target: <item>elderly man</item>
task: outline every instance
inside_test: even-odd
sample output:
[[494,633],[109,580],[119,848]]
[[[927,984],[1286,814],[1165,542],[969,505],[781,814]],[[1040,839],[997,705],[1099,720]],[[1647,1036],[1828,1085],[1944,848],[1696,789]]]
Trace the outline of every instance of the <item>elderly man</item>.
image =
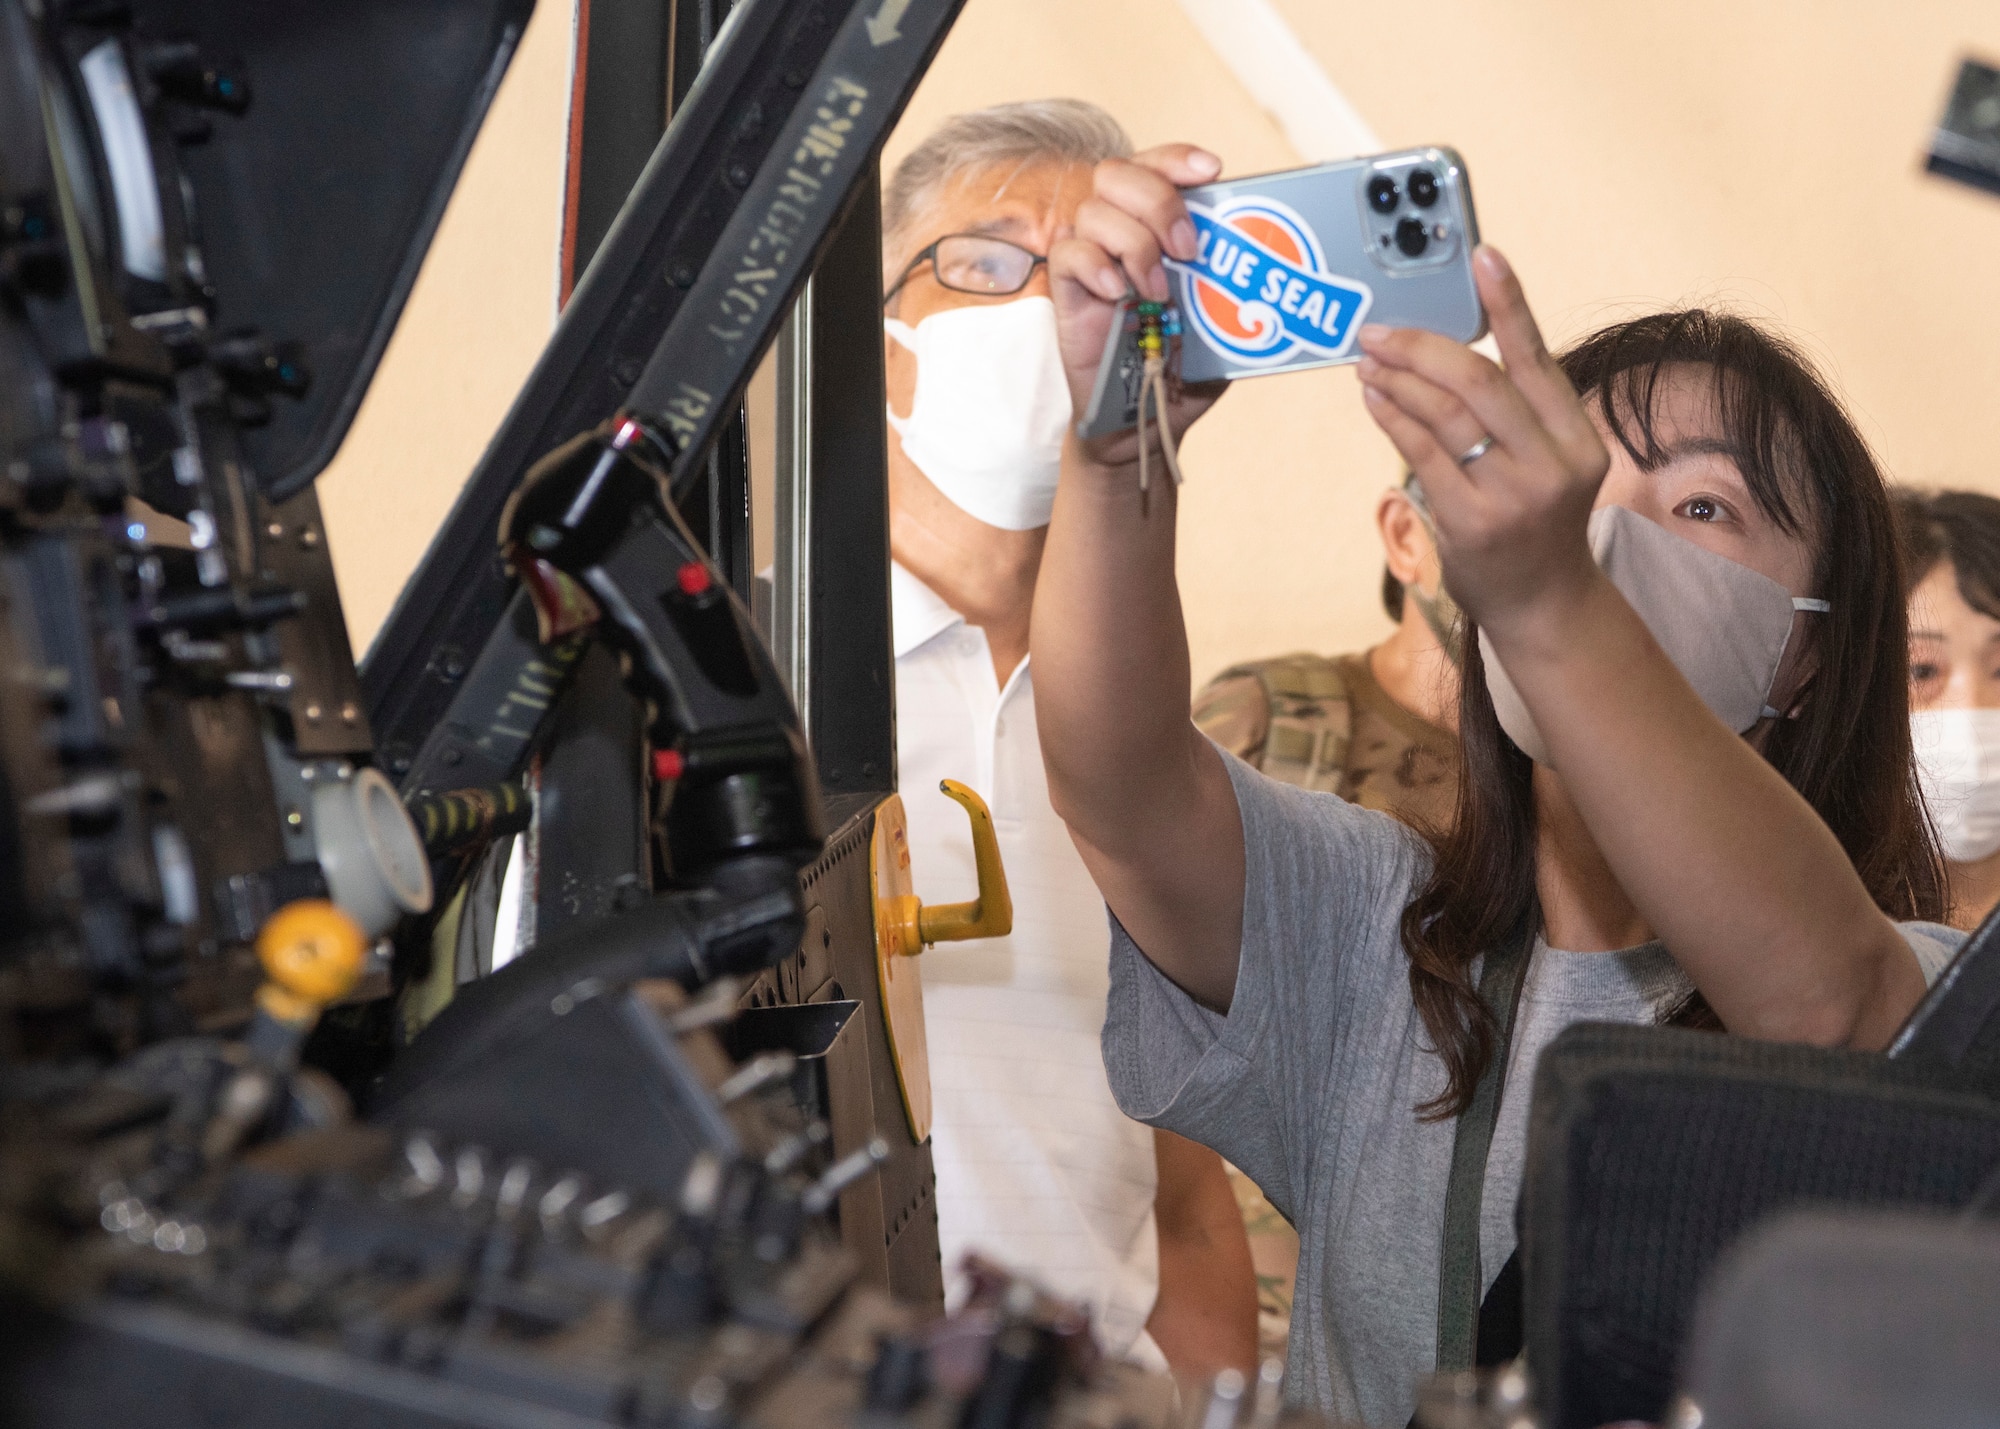
[[1047,288],[1045,255],[1089,192],[1092,166],[1131,147],[1111,117],[1076,100],[1004,105],[951,119],[905,158],[888,182],[884,206],[892,583],[901,777],[916,873],[927,899],[968,898],[976,881],[965,816],[936,791],[940,777],[963,779],[989,800],[1012,887],[1015,929],[1007,939],[935,947],[923,957],[941,1238],[951,1299],[962,1254],[975,1248],[1037,1276],[1054,1291],[1088,1304],[1108,1348],[1191,1378],[1254,1362],[1257,1302],[1247,1243],[1221,1161],[1211,1151],[1129,1120],[1115,1106],[1098,1050],[1108,988],[1106,914],[1100,897],[1047,798],[1027,660],[1029,619],[1070,409]]

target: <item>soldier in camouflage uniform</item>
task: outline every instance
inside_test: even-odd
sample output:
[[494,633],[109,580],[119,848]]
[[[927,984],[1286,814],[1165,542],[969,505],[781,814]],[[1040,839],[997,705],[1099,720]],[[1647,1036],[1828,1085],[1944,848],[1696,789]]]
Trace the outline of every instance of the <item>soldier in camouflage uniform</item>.
[[1387,558],[1381,598],[1396,628],[1388,639],[1362,653],[1338,656],[1299,653],[1240,664],[1215,677],[1195,698],[1196,725],[1224,748],[1282,782],[1339,793],[1345,799],[1432,827],[1450,820],[1456,791],[1457,609],[1441,586],[1439,562],[1420,488],[1407,481],[1402,488],[1385,492],[1376,511]]
[[[1457,786],[1458,611],[1443,589],[1434,536],[1419,486],[1406,478],[1403,487],[1384,493],[1376,513],[1386,555],[1381,598],[1396,628],[1388,639],[1364,652],[1338,656],[1298,653],[1236,665],[1216,677],[1195,697],[1194,722],[1218,744],[1272,777],[1307,788],[1326,790],[1420,826],[1441,827],[1452,818]],[[1259,1285],[1261,1341],[1276,1353],[1285,1353],[1298,1243],[1296,1233],[1250,1180],[1232,1169],[1231,1180],[1245,1218]]]

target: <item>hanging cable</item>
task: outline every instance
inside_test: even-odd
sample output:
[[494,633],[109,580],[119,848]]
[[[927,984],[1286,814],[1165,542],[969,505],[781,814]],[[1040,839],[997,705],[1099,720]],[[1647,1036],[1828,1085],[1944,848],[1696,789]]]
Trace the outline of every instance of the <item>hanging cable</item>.
[[1137,346],[1143,362],[1138,408],[1140,487],[1143,508],[1148,499],[1151,477],[1149,423],[1158,426],[1161,453],[1174,483],[1178,487],[1183,479],[1178,463],[1176,447],[1167,417],[1169,403],[1167,370],[1168,338],[1179,338],[1179,314],[1168,304],[1141,301],[1135,308],[1139,328]]

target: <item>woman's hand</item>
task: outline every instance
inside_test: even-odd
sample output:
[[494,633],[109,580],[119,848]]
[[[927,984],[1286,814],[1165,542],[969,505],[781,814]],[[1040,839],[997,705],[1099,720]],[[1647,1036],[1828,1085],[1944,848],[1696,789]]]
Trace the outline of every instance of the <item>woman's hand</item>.
[[[1436,523],[1442,559],[1452,594],[1496,638],[1599,577],[1587,545],[1586,525],[1609,460],[1602,440],[1570,383],[1547,349],[1516,277],[1498,250],[1482,245],[1474,255],[1473,273],[1503,360],[1501,365],[1446,337],[1417,329],[1362,328],[1359,374],[1369,411],[1419,478]],[[1489,437],[1492,445],[1469,463],[1458,459]]]
[[[1093,174],[1093,194],[1079,209],[1073,230],[1053,245],[1049,259],[1052,298],[1056,309],[1061,349],[1075,409],[1080,415],[1088,405],[1106,342],[1125,301],[1134,291],[1143,299],[1165,302],[1172,295],[1162,258],[1192,261],[1197,255],[1196,233],[1177,186],[1209,182],[1221,171],[1220,159],[1192,145],[1176,144],[1153,148],[1128,160],[1100,162]],[[1228,384],[1216,383],[1174,389],[1167,420],[1176,437],[1213,404]],[[1138,461],[1137,433],[1126,430],[1087,444],[1085,455],[1098,464],[1117,467]]]

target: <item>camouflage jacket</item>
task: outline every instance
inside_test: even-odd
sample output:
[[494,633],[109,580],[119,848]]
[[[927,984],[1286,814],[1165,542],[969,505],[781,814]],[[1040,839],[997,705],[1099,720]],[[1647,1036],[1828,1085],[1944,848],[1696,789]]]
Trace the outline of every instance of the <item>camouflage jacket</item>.
[[1458,752],[1455,734],[1427,722],[1395,702],[1374,678],[1366,652],[1335,657],[1299,653],[1238,665],[1217,676],[1195,697],[1194,722],[1220,745],[1272,777],[1306,788],[1331,791],[1350,801],[1415,823],[1440,827],[1451,819],[1456,795]]

